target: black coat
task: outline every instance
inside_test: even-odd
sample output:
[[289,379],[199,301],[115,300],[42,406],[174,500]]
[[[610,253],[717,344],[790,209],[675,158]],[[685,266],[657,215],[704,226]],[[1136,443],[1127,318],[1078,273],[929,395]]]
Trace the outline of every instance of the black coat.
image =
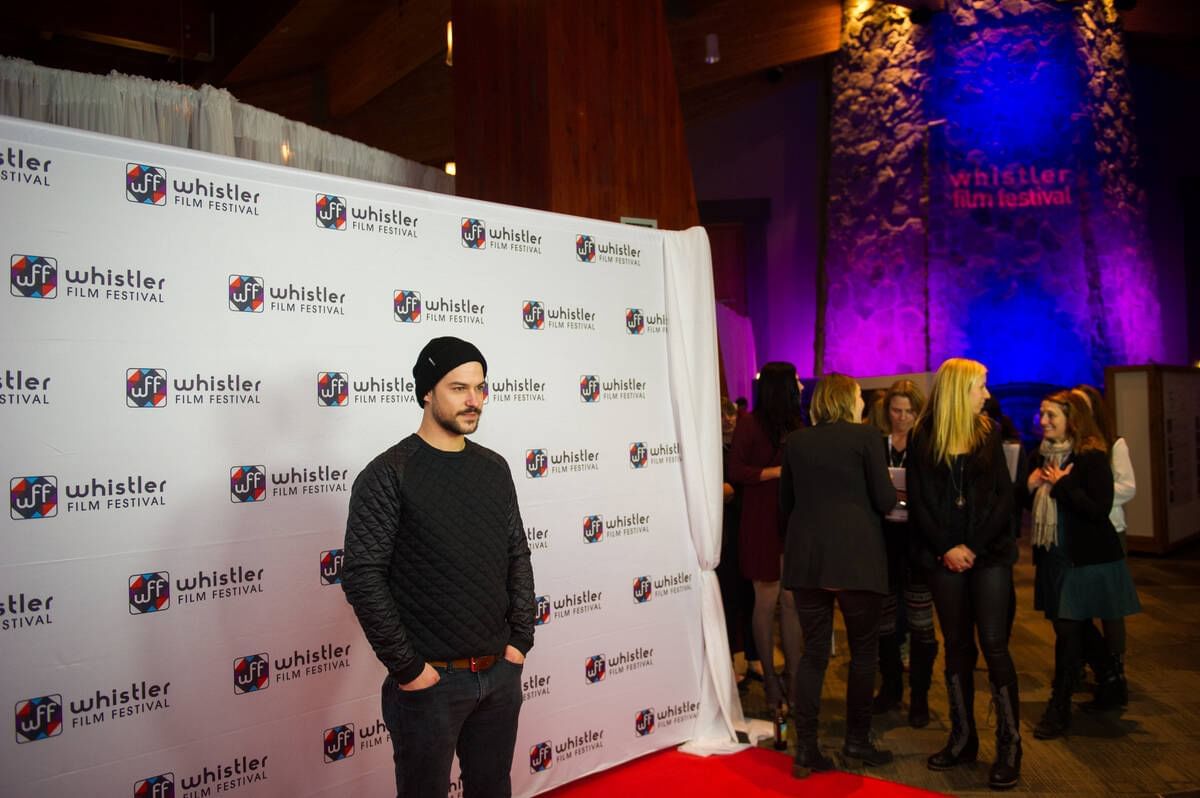
[[911,529],[918,542],[919,565],[928,568],[938,566],[938,558],[957,545],[964,544],[976,555],[976,565],[1012,565],[1017,559],[1016,537],[1012,523],[1015,504],[1013,484],[1009,475],[998,425],[993,424],[984,442],[968,456],[964,471],[968,518],[965,538],[952,533],[943,508],[952,489],[950,467],[944,462],[935,463],[931,440],[926,429],[916,431],[911,438],[906,477]]
[[840,421],[798,430],[785,440],[780,487],[780,509],[787,528],[782,579],[785,588],[831,588],[888,593],[888,576],[881,518],[896,504],[896,493],[888,474],[883,441],[875,427]]
[[[1072,453],[1062,465],[1073,464],[1072,472],[1060,478],[1051,490],[1051,497],[1056,500],[1065,526],[1068,557],[1074,565],[1087,565],[1118,561],[1125,557],[1117,534],[1110,520],[1114,489],[1113,477],[1107,453],[1098,450],[1079,453]],[[1037,453],[1033,461],[1033,468],[1041,468],[1045,459]],[[1034,559],[1036,564],[1045,552],[1035,546]],[[1027,502],[1032,505],[1032,494],[1027,493]]]

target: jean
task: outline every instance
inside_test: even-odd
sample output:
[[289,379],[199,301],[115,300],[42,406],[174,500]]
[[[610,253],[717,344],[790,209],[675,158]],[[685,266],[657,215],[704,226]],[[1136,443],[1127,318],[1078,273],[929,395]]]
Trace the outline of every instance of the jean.
[[437,668],[441,680],[427,689],[403,692],[389,674],[382,686],[382,716],[392,738],[397,794],[399,798],[447,798],[453,755],[459,754],[464,798],[506,798],[512,794],[510,773],[516,740],[518,716],[522,701],[521,666],[502,658],[490,669],[475,673],[463,669]]
[[979,649],[975,645],[975,631],[978,630],[979,644],[987,664],[990,682],[997,687],[1017,683],[1017,674],[1008,648],[1009,634],[1009,612],[1012,588],[1012,567],[1008,565],[977,566],[957,574],[940,565],[929,572],[928,582],[945,642],[946,675],[960,674],[965,680],[970,680]]
[[796,697],[794,702],[798,738],[802,744],[816,741],[821,692],[831,650],[833,611],[835,601],[841,609],[845,621],[851,658],[847,683],[847,742],[867,742],[870,730],[872,697],[878,657],[878,630],[883,595],[865,591],[849,590],[831,591],[805,588],[792,591],[803,634],[804,652],[797,669],[794,692]]

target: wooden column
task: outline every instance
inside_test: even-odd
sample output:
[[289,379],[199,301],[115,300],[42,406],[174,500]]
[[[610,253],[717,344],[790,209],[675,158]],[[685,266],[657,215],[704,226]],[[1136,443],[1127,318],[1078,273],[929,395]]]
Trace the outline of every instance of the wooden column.
[[682,229],[699,223],[674,69],[661,3],[642,0],[614,0],[598,3],[556,2],[552,0],[455,0],[453,7],[454,37],[454,129],[458,195],[614,221],[623,216],[655,218],[664,229]]

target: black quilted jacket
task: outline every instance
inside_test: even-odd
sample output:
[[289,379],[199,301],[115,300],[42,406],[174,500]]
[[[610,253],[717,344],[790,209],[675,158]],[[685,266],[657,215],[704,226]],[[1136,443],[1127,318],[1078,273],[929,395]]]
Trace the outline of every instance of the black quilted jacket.
[[346,532],[342,581],[344,590],[375,653],[401,685],[419,676],[426,661],[500,654],[509,643],[525,654],[532,647],[534,631],[534,585],[530,555],[511,476],[506,462],[497,453],[469,441],[462,452],[437,451],[413,434],[374,459],[356,479],[352,492]]

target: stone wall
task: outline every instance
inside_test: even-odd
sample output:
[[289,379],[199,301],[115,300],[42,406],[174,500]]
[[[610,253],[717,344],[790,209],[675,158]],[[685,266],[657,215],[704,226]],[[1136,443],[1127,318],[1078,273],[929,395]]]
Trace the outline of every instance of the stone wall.
[[848,0],[844,8],[843,45],[834,74],[829,219],[821,370],[865,375],[933,369],[947,356],[972,356],[990,365],[993,382],[1068,383],[1099,380],[1104,365],[1156,358],[1162,347],[1152,265],[1147,258],[1143,206],[1135,179],[1136,157],[1119,21],[1102,0],[1067,6],[1050,0],[949,0],[949,9],[924,25],[913,25],[906,10],[887,3]]

